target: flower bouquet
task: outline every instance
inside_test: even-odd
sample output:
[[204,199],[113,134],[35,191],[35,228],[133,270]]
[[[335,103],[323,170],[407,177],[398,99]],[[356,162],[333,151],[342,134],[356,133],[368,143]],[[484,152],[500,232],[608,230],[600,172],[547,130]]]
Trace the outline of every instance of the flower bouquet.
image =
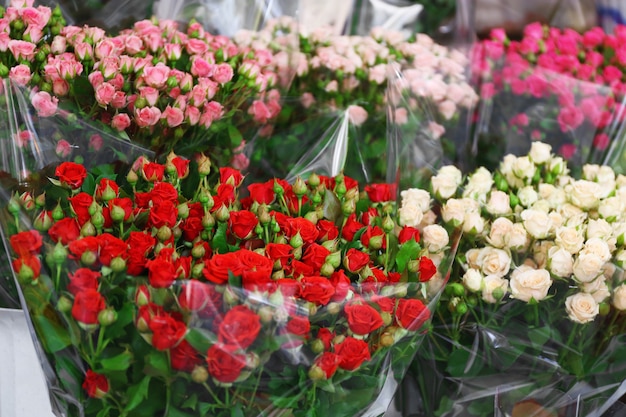
[[477,165],[495,169],[501,158],[508,153],[522,155],[528,152],[531,142],[540,140],[551,144],[556,152],[570,162],[572,169],[578,169],[585,163],[612,165],[619,173],[624,173],[624,118],[623,103],[625,90],[623,80],[624,62],[619,44],[626,32],[618,27],[615,35],[606,34],[598,27],[581,34],[569,29],[562,30],[535,23],[526,26],[522,40],[511,41],[501,29],[492,30],[490,38],[481,43],[474,60],[474,72],[480,85],[481,105],[476,116],[474,153]]
[[607,166],[584,165],[580,179],[570,176],[566,160],[551,153],[550,145],[534,141],[529,154],[518,157],[508,154],[494,173],[481,167],[464,179],[455,167],[444,167],[431,181],[432,191],[442,204],[441,217],[449,224],[461,227],[464,233],[457,256],[455,278],[449,281],[433,318],[433,330],[414,364],[414,373],[422,383],[422,402],[415,407],[428,415],[449,416],[523,415],[570,416],[604,415],[619,408],[618,400],[626,393],[626,365],[623,354],[626,323],[624,296],[626,289],[624,195],[626,179]]
[[97,161],[87,147],[83,155],[73,154],[27,176],[24,181],[5,182],[2,191],[2,234],[9,249],[22,304],[30,318],[56,413],[73,416],[307,415],[380,415],[386,410],[396,385],[423,339],[438,293],[447,279],[457,240],[436,224],[429,194],[413,196],[423,212],[400,213],[401,229],[396,219],[393,187],[383,184],[368,186],[362,194],[355,180],[343,175],[333,178],[311,175],[306,183],[298,178],[293,185],[278,179],[247,186],[249,197],[240,197],[243,175],[232,168],[213,169],[207,156],[189,160],[171,153],[162,164],[141,157],[133,161]]

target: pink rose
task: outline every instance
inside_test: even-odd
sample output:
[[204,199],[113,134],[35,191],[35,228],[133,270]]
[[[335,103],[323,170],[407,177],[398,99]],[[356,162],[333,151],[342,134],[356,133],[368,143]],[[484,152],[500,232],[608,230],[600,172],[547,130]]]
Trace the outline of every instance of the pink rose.
[[181,58],[182,52],[182,45],[180,44],[168,43],[164,45],[164,50],[168,60],[172,61],[176,61]]
[[562,132],[567,132],[575,129],[583,123],[584,119],[584,115],[580,109],[572,106],[573,107],[563,107],[560,111],[557,120],[560,126]]
[[428,130],[429,130],[431,134],[433,139],[436,140],[440,138],[445,132],[445,128],[441,125],[440,125],[435,122],[431,121],[428,125]]
[[271,114],[269,110],[263,101],[259,100],[255,100],[252,104],[248,110],[248,114],[252,115],[255,122],[262,124],[265,124],[271,116]]
[[58,141],[56,145],[55,152],[58,156],[62,158],[66,158],[71,154],[72,148],[70,144],[66,140],[62,139]]
[[160,119],[161,115],[161,111],[156,107],[152,107],[150,106],[139,109],[135,109],[134,113],[135,119],[136,124],[140,127],[153,126],[157,124]]
[[215,70],[215,65],[209,63],[201,57],[197,57],[193,60],[190,71],[194,76],[199,77],[208,77],[212,76]]
[[129,127],[131,123],[130,117],[125,113],[120,113],[112,117],[111,124],[111,125],[115,130],[119,131],[123,131]]
[[166,120],[168,127],[174,127],[178,126],[182,123],[184,119],[184,115],[182,111],[178,108],[167,106],[163,112],[161,118]]
[[114,96],[115,92],[115,88],[108,82],[104,82],[95,88],[95,97],[98,104],[105,108],[110,104]]
[[170,68],[163,63],[159,63],[155,66],[148,66],[144,68],[143,72],[143,76],[144,80],[148,85],[156,88],[160,88],[164,86],[169,76]]
[[96,44],[94,48],[94,52],[96,57],[100,59],[104,59],[105,58],[114,56],[119,55],[116,47],[112,40],[105,38]]
[[55,114],[57,110],[58,100],[56,97],[53,97],[48,93],[44,91],[41,91],[34,94],[31,98],[31,103],[37,112],[39,116],[43,117],[47,117],[51,116]]
[[146,100],[149,106],[155,106],[158,100],[159,96],[159,92],[156,88],[150,87],[141,87],[139,90],[140,96]]
[[542,24],[537,22],[529,24],[525,27],[523,33],[525,37],[527,37],[538,40],[542,39],[544,35],[544,28]]
[[192,39],[194,38],[187,40],[186,48],[187,52],[192,55],[201,55],[208,51],[208,46],[206,42],[200,39]]
[[366,121],[368,117],[368,113],[363,107],[356,105],[352,105],[347,108],[347,112],[350,122],[351,123],[356,126],[360,126]]
[[18,40],[12,40],[8,41],[8,48],[11,52],[16,60],[24,59],[30,61],[32,61],[34,57],[34,53],[36,46],[34,43]]
[[230,162],[230,166],[238,170],[244,170],[248,167],[250,162],[248,157],[244,154],[243,153],[239,153],[235,155],[234,155],[231,160]]
[[53,92],[55,96],[60,97],[66,96],[69,92],[69,83],[66,81],[62,79],[55,79],[52,84],[52,86]]
[[233,68],[228,64],[219,64],[215,69],[212,77],[214,81],[222,85],[230,81],[233,77]]
[[584,46],[590,49],[594,48],[602,44],[605,34],[602,28],[598,27],[594,27],[585,33],[582,38],[582,42]]
[[119,59],[116,57],[105,57],[101,59],[99,68],[103,75],[104,79],[109,79],[115,76],[119,71]]
[[134,35],[130,35],[125,38],[124,44],[126,52],[130,55],[135,55],[141,52],[143,48],[143,43],[140,37]]
[[27,65],[21,64],[11,68],[9,75],[10,80],[19,86],[26,86],[30,81],[32,76],[30,69]]
[[608,146],[610,142],[610,139],[608,135],[604,133],[599,133],[601,134],[596,135],[593,141],[593,147],[601,151],[604,151]]
[[127,103],[126,95],[127,94],[122,91],[116,91],[113,96],[111,103],[112,107],[117,108],[115,109],[120,109],[125,107]]
[[91,149],[97,151],[101,150],[101,149],[103,145],[103,138],[98,134],[94,134],[90,136],[89,141],[89,149]]

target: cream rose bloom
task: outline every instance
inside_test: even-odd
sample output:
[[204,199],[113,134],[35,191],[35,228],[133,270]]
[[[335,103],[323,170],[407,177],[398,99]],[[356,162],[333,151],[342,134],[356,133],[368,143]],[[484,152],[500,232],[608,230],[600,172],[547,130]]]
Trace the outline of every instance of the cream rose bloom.
[[543,164],[547,162],[551,159],[551,145],[541,142],[533,142],[530,149],[529,154],[530,159],[536,164]]
[[600,169],[600,165],[594,164],[585,164],[582,169],[582,178],[589,181],[595,181]]
[[505,246],[512,251],[516,251],[525,250],[529,244],[529,236],[527,231],[523,224],[519,223],[515,223],[511,229],[510,233],[505,237]]
[[556,211],[562,215],[565,220],[565,224],[569,226],[578,226],[582,224],[587,218],[587,213],[575,206],[569,203],[565,203],[557,207]]
[[[493,275],[485,276],[483,280],[482,295],[482,299],[486,302],[494,304],[502,299],[507,292],[509,283],[506,279]],[[495,299],[494,295],[494,291],[498,290],[502,294],[502,298]]]
[[449,243],[449,236],[446,230],[441,226],[434,224],[424,227],[422,234],[422,242],[427,250],[432,253],[436,253],[447,247]]
[[610,292],[606,283],[606,278],[602,275],[595,280],[588,283],[583,283],[581,286],[581,290],[586,293],[591,294],[594,299],[597,303],[601,303],[610,296]]
[[502,191],[496,190],[490,193],[489,198],[486,204],[486,209],[490,214],[495,215],[505,215],[511,213],[512,210],[510,206],[510,198],[508,194]]
[[462,172],[453,166],[443,166],[436,175],[431,178],[431,184],[434,194],[444,199],[447,199],[455,195],[458,188],[462,181]]
[[443,220],[447,223],[454,225],[456,227],[461,225],[465,219],[465,215],[467,210],[467,206],[463,201],[467,199],[450,199],[445,202],[442,208],[441,212]]
[[479,257],[480,259],[481,249],[475,248],[473,248],[468,250],[465,254],[466,261],[469,267],[471,268],[480,270]]
[[401,191],[401,205],[414,205],[418,207],[420,211],[425,212],[429,210],[431,202],[431,197],[429,192],[425,190],[416,188],[412,188],[405,190]]
[[624,212],[625,206],[624,202],[620,197],[615,196],[604,199],[601,203],[598,208],[598,213],[600,216],[608,221],[614,221],[622,216]]
[[420,225],[423,219],[423,213],[417,205],[407,204],[401,207],[398,212],[401,225],[413,227]]
[[551,211],[551,206],[547,200],[537,200],[536,202],[529,207],[526,207],[534,210],[541,211],[548,213],[552,212]]
[[465,197],[470,198],[484,204],[487,195],[491,189],[494,182],[491,173],[483,167],[479,167],[469,178],[462,195]]
[[557,246],[554,246],[548,249],[548,262],[547,262],[550,272],[558,277],[567,278],[571,276],[573,272],[573,258],[570,252],[561,247]]
[[556,229],[555,238],[555,243],[569,252],[569,253],[574,254],[578,253],[583,247],[584,243],[584,237],[581,231],[573,227],[562,226]]
[[537,239],[543,239],[549,236],[552,226],[552,222],[547,213],[541,211],[530,209],[528,209],[521,212],[521,217],[525,228],[531,236]]
[[622,284],[614,289],[612,301],[613,306],[619,310],[622,311],[626,310],[626,284]]
[[484,275],[491,275],[503,277],[509,272],[511,264],[511,257],[506,251],[488,246],[489,247],[482,248],[478,258],[478,263]]
[[599,238],[591,238],[586,241],[582,250],[581,249],[581,254],[584,253],[594,254],[600,257],[601,260],[606,263],[611,259],[612,255],[608,245],[603,239]]
[[597,278],[601,273],[605,262],[597,255],[590,253],[580,253],[574,262],[573,269],[574,275],[578,281],[582,283],[589,282]]
[[543,241],[536,241],[532,247],[533,259],[539,268],[546,268],[548,263],[548,254],[550,249],[556,245],[551,241],[545,240]]
[[502,249],[506,246],[506,240],[507,236],[511,231],[513,227],[513,223],[508,219],[504,217],[500,217],[495,219],[491,225],[487,241],[491,246]]
[[570,296],[566,298],[565,305],[568,316],[572,321],[583,324],[593,321],[599,313],[599,305],[595,300],[591,294],[581,292]]
[[587,239],[599,238],[607,243],[611,251],[614,251],[616,246],[616,241],[615,230],[613,226],[604,219],[592,219],[588,221],[587,226],[586,235]]
[[477,269],[469,268],[462,277],[462,281],[464,285],[469,291],[476,292],[480,291],[482,287],[483,276]]
[[602,195],[602,191],[600,185],[595,182],[584,180],[578,180],[566,188],[566,194],[567,192],[571,203],[585,211],[592,210],[597,208]]
[[544,269],[535,269],[529,266],[521,265],[512,272],[509,283],[511,293],[511,297],[528,303],[532,299],[539,301],[543,300],[547,295],[548,291],[552,284],[550,273]]
[[479,212],[470,212],[465,214],[463,225],[463,232],[468,234],[477,235],[482,234],[485,226],[485,221],[482,217]]
[[626,269],[626,250],[623,249],[616,252],[615,257],[615,261],[622,269]]
[[533,186],[526,186],[517,191],[517,196],[519,199],[521,205],[527,208],[531,207],[534,203],[538,201],[539,195],[535,190]]
[[567,166],[563,158],[557,156],[553,156],[548,163],[548,170],[556,175],[567,175],[568,171]]
[[523,179],[530,179],[534,177],[537,168],[529,156],[522,156],[517,158],[513,164],[512,169],[513,174],[518,178]]

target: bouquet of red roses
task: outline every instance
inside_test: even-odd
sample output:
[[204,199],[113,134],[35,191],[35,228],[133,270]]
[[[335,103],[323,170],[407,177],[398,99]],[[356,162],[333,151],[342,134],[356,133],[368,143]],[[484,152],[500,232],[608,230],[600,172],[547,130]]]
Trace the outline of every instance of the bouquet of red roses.
[[5,242],[11,249],[13,270],[38,343],[55,411],[70,416],[115,416],[274,415],[319,416],[379,415],[387,409],[397,380],[403,376],[429,322],[432,305],[445,281],[457,242],[436,221],[428,193],[416,197],[400,222],[396,221],[393,187],[383,184],[369,186],[361,193],[355,181],[343,175],[332,178],[313,175],[305,182],[298,178],[293,185],[277,179],[247,186],[249,197],[240,197],[243,176],[232,168],[219,168],[217,182],[208,181],[213,169],[207,156],[189,160],[171,153],[163,164],[139,157],[133,164],[104,164],[88,168],[69,160],[48,168],[43,181],[3,186],[2,229]]

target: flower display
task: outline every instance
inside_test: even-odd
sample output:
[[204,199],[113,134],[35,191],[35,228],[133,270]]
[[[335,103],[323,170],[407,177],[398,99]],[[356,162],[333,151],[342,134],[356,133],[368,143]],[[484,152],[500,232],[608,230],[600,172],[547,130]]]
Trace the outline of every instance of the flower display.
[[346,176],[328,177],[313,175],[306,182],[298,178],[293,185],[279,179],[248,185],[248,197],[241,197],[244,177],[238,170],[224,166],[216,171],[217,182],[210,182],[210,170],[203,160],[188,160],[172,153],[162,165],[143,157],[127,165],[106,164],[87,169],[80,163],[66,161],[58,164],[49,180],[16,193],[4,188],[5,202],[2,221],[12,255],[12,266],[23,293],[35,332],[58,379],[49,382],[64,395],[58,399],[68,416],[197,414],[230,415],[235,409],[241,416],[272,412],[287,415],[354,415],[377,401],[386,408],[391,398],[379,395],[386,378],[402,378],[431,318],[431,309],[447,277],[455,241],[443,228],[439,234],[426,231],[435,227],[430,194],[420,195],[425,221],[416,227],[396,224],[390,184],[374,184],[360,194],[357,182]]
[[[454,382],[432,391],[426,397],[434,402],[429,406],[447,411],[446,401],[461,403],[472,400],[470,415],[484,415],[494,413],[494,396],[499,389],[511,404],[530,398],[540,399],[547,410],[567,406],[566,394],[579,380],[589,384],[589,388],[580,388],[581,401],[578,406],[587,414],[597,409],[592,400],[599,395],[609,397],[626,375],[623,361],[614,349],[626,330],[620,295],[624,280],[624,191],[625,177],[607,166],[587,164],[583,166],[580,178],[572,177],[565,159],[552,153],[549,144],[533,141],[529,154],[521,156],[506,155],[493,173],[481,167],[463,180],[452,181],[454,192],[434,193],[441,200],[443,221],[464,229],[457,258],[454,276],[446,286],[433,323],[432,346],[418,353],[419,361],[436,364],[436,378],[451,378]],[[435,190],[449,172],[458,172],[458,168],[448,167],[433,178],[431,184]],[[554,390],[552,400],[538,393],[547,386]],[[471,386],[467,396],[456,393],[459,384]],[[510,410],[504,402],[499,406],[501,411]],[[495,374],[503,376],[487,382]]]

